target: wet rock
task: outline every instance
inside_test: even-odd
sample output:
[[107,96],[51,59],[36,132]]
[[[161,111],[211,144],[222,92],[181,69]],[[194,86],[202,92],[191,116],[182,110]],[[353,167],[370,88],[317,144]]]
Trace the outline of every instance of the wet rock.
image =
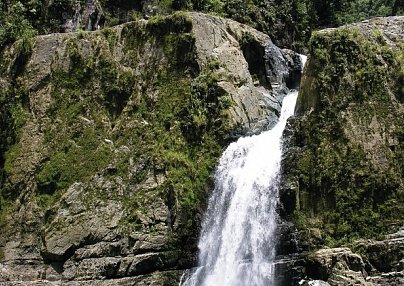
[[269,36],[231,20],[197,13],[189,13],[193,23],[193,32],[196,38],[197,56],[198,63],[203,66],[212,61],[219,61],[219,86],[230,95],[234,103],[230,111],[236,136],[247,134],[255,134],[274,126],[280,114],[282,100],[289,88],[295,88],[298,80],[295,76],[295,72],[301,73],[301,65],[299,55],[291,51],[282,50],[273,44]]
[[328,281],[332,285],[349,285],[349,283],[362,283],[358,285],[366,285],[365,279],[367,276],[365,269],[365,265],[361,258],[358,254],[354,254],[349,248],[336,248],[332,249],[322,249],[315,252],[310,256],[306,268],[306,274],[313,279]]
[[402,261],[404,257],[404,239],[403,228],[396,233],[389,235],[387,235],[385,240],[379,241],[368,240],[358,241],[354,244],[353,248],[357,251],[361,253],[367,260],[371,267],[379,272],[386,272],[399,271],[403,270],[402,267]]
[[[402,268],[402,260],[404,256],[403,246],[404,245],[402,229],[396,233],[386,236],[385,240],[378,241],[370,240],[361,240],[354,242],[350,248],[346,247],[336,248],[326,248],[306,253],[294,254],[278,258],[280,275],[284,277],[284,285],[290,285],[290,281],[301,281],[301,285],[318,285],[318,280],[328,284],[326,285],[337,286],[359,285],[374,286],[403,285],[404,279],[404,272]],[[282,268],[282,265],[288,266]]]
[[63,15],[64,24],[63,25],[64,32],[73,32],[77,31],[81,29],[87,31],[92,31],[97,30],[104,27],[105,21],[105,15],[102,7],[97,0],[88,0],[84,4],[77,2],[76,3],[73,8],[73,13],[70,14],[65,12]]

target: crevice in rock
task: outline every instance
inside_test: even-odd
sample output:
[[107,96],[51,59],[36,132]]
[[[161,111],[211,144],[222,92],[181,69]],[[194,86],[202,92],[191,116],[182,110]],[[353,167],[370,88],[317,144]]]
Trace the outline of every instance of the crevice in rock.
[[45,264],[59,263],[63,263],[62,264],[68,260],[72,257],[73,257],[77,249],[81,248],[87,245],[92,245],[98,242],[96,238],[90,233],[90,234],[83,238],[78,245],[74,244],[72,244],[65,250],[63,254],[53,253],[47,251],[46,246],[46,242],[44,240],[43,243],[45,245],[45,249],[40,250],[40,255],[41,255]]
[[258,80],[260,85],[270,90],[271,88],[271,83],[268,78],[264,56],[265,56],[265,48],[251,35],[247,33],[244,33],[242,38],[240,42],[241,47],[244,57],[248,64],[248,68],[251,75],[254,81]]
[[56,273],[61,274],[62,274],[64,270],[63,267],[64,262],[50,262],[52,263],[48,264],[53,270],[55,270]]
[[28,50],[28,48],[24,47],[24,43],[22,41],[19,46],[15,48],[19,49],[19,50],[12,65],[10,70],[10,74],[13,79],[17,79],[26,69],[26,65],[27,65],[32,53],[31,49]]
[[168,210],[167,223],[171,230],[173,229],[176,219],[176,197],[174,189],[172,185],[170,185],[168,189],[166,200],[166,204],[168,208]]

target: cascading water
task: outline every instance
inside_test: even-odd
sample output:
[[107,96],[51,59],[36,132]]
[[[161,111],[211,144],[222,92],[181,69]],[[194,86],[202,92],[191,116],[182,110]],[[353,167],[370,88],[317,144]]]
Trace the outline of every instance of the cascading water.
[[[188,286],[261,286],[274,285],[274,270],[273,263],[275,256],[277,216],[276,209],[278,202],[278,181],[282,151],[282,144],[281,137],[288,118],[293,114],[298,92],[293,90],[283,100],[281,115],[278,123],[274,128],[259,135],[241,138],[227,148],[221,158],[215,174],[215,186],[202,227],[202,231],[199,243],[199,267],[179,285]],[[302,58],[303,65],[306,60]]]

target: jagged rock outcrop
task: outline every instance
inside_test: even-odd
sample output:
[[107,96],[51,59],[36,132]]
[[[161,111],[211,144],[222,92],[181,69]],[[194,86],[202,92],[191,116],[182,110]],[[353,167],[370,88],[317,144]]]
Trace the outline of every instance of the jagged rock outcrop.
[[312,256],[307,259],[306,274],[316,280],[327,280],[330,285],[347,285],[351,284],[364,285],[368,285],[365,280],[364,276],[366,276],[365,265],[360,255],[352,253],[349,248],[335,248],[331,249],[322,249],[315,252]]
[[[287,152],[283,161],[283,176],[280,193],[283,217],[294,222],[297,228],[298,243],[293,250],[297,252],[312,251],[312,255],[298,261],[308,278],[325,280],[331,285],[401,285],[403,273],[399,266],[404,256],[402,238],[388,239],[382,241],[366,240],[350,244],[359,238],[380,239],[383,235],[394,232],[403,225],[404,209],[404,136],[403,73],[404,17],[388,17],[375,19],[334,29],[327,29],[314,34],[310,42],[310,54],[304,73],[296,110],[297,116],[290,121],[286,134],[290,135],[286,141]],[[334,247],[343,244],[351,247],[316,250],[326,245]]]
[[[303,254],[305,263],[300,263],[300,267],[304,266],[302,277],[308,278],[312,281],[321,281],[327,285],[361,285],[366,286],[383,285],[403,285],[404,281],[403,255],[404,253],[404,237],[403,228],[398,232],[391,235],[387,235],[385,239],[380,241],[368,240],[362,240],[354,242],[350,247],[332,248],[321,249],[308,254]],[[352,253],[352,249],[357,253]]]
[[230,109],[232,124],[237,127],[236,132],[240,134],[255,133],[267,128],[271,128],[277,121],[281,107],[281,101],[288,88],[296,88],[299,81],[302,68],[298,54],[288,50],[282,50],[274,45],[268,36],[249,27],[227,19],[195,13],[190,13],[193,24],[193,31],[196,36],[197,60],[199,65],[203,66],[212,61],[217,61],[221,63],[218,70],[219,78],[218,86],[231,96],[235,103]]
[[11,285],[41,285],[177,285],[182,269],[190,267],[194,262],[200,217],[210,189],[210,176],[223,149],[234,137],[268,128],[278,115],[281,100],[288,86],[293,87],[302,64],[295,53],[276,48],[267,36],[243,25],[216,17],[193,13],[185,14],[180,13],[169,17],[160,17],[130,23],[98,31],[47,35],[34,38],[31,50],[26,50],[19,41],[3,52],[0,79],[1,122],[1,133],[8,135],[1,138],[0,255],[0,285]]

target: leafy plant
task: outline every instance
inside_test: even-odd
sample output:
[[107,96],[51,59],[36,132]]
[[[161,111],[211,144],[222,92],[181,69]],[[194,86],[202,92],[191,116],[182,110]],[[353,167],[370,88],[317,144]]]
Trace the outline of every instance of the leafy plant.
[[27,8],[19,1],[11,2],[7,10],[0,10],[0,49],[7,45],[12,43],[17,40],[23,40],[23,47],[24,51],[28,51],[32,44],[31,40],[37,33],[33,27],[31,21],[26,17],[27,12]]

